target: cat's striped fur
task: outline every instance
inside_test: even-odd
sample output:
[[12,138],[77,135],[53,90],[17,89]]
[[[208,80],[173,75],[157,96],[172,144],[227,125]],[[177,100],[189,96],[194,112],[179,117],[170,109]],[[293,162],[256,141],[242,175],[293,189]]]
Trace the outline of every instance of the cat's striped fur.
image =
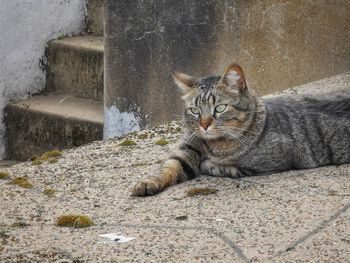
[[134,187],[132,193],[138,196],[153,195],[172,185],[191,179],[200,174],[205,174],[215,176],[236,177],[276,172],[291,169],[301,169],[318,167],[324,165],[350,163],[350,92],[338,96],[333,94],[317,99],[304,97],[274,96],[268,99],[263,99],[256,96],[254,91],[247,86],[242,68],[236,64],[232,64],[227,68],[222,76],[195,78],[178,72],[173,75],[175,82],[182,91],[186,106],[184,117],[186,133],[179,148],[165,163],[159,175],[138,182]]

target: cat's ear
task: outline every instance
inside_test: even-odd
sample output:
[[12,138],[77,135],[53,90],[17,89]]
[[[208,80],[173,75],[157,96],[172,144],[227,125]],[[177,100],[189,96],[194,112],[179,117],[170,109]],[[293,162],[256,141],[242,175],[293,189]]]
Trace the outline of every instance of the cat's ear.
[[186,94],[187,93],[191,91],[195,84],[196,78],[182,73],[177,72],[173,72],[172,76],[175,83],[179,88],[182,92]]
[[241,67],[237,64],[233,63],[227,67],[220,81],[223,86],[227,88],[229,90],[237,90],[241,92],[245,91],[247,87],[244,75],[244,73]]

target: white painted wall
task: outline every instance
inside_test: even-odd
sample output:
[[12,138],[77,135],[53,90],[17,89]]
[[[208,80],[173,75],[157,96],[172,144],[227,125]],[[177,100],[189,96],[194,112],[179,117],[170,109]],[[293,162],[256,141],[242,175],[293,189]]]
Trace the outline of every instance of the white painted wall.
[[140,130],[140,126],[139,121],[134,112],[122,112],[114,105],[108,108],[105,104],[104,111],[104,131],[103,138],[108,139],[118,137],[128,133]]
[[0,0],[0,159],[4,156],[5,152],[4,143],[4,137],[5,129],[3,121],[3,110],[6,104],[10,100],[21,99],[38,92],[44,88],[45,84],[45,74],[40,68],[40,61],[44,55],[46,45],[49,40],[66,35],[71,35],[79,33],[83,29],[86,10],[85,0]]

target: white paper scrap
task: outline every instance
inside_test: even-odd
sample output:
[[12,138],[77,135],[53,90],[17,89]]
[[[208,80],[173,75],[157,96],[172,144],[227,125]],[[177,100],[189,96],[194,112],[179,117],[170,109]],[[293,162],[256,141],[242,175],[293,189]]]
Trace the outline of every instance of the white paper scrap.
[[134,237],[128,237],[124,236],[119,233],[109,233],[105,234],[102,234],[98,236],[109,239],[110,242],[125,243],[130,241],[134,239]]

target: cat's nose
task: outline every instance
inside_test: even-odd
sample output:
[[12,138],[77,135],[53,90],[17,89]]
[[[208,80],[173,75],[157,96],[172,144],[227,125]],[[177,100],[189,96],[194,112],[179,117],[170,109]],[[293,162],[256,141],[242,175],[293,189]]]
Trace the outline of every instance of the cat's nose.
[[201,118],[200,122],[200,126],[205,130],[207,130],[210,125],[212,124],[213,120],[213,118],[211,117],[207,118]]

